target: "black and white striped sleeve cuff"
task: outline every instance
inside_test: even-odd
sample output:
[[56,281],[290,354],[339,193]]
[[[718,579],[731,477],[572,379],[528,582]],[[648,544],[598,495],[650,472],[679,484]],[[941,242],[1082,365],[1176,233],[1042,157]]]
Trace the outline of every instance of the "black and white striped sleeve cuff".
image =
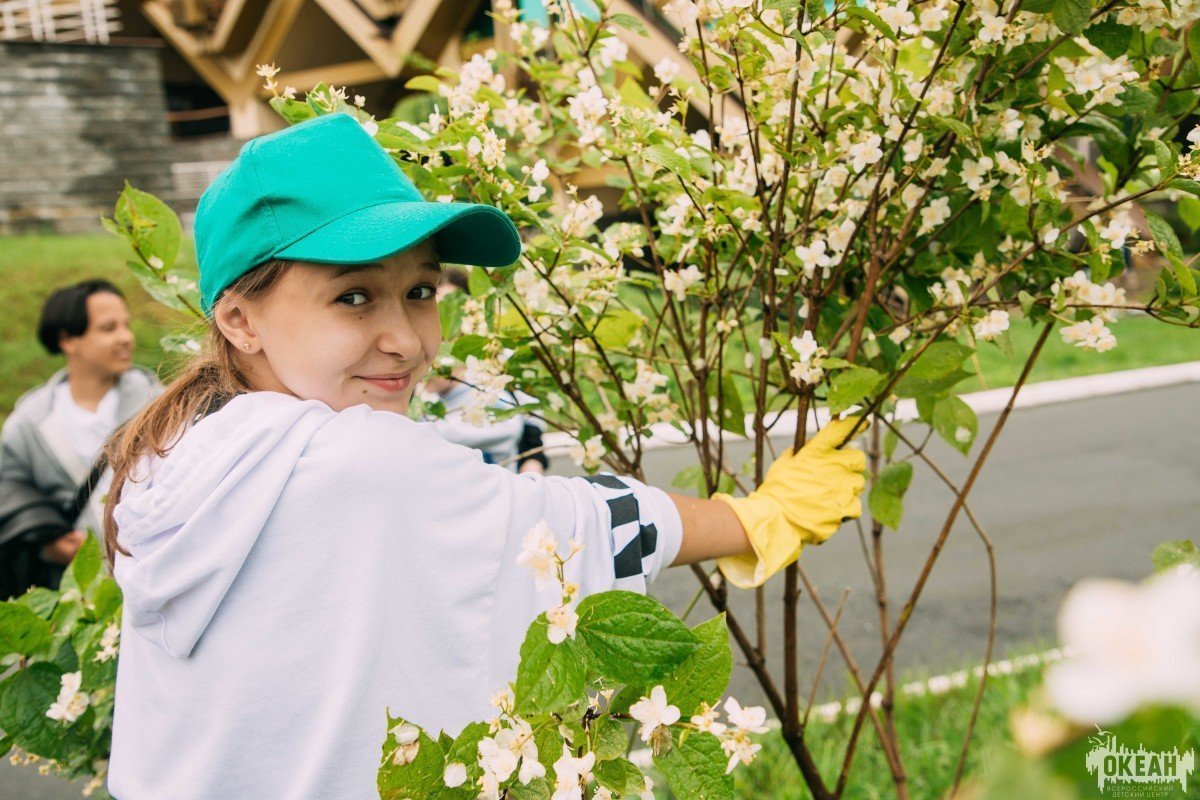
[[609,511],[615,581],[613,588],[645,592],[647,585],[655,579],[662,568],[670,565],[678,553],[682,539],[682,524],[675,504],[665,492],[630,477],[602,473],[584,478],[605,501]]

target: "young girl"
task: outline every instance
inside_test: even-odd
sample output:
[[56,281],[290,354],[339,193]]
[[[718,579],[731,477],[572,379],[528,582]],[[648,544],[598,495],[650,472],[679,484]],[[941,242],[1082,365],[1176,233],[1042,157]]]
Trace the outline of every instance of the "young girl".
[[204,354],[109,446],[114,473],[104,532],[125,600],[108,789],[117,800],[372,798],[388,710],[432,731],[456,733],[468,722],[489,717],[489,697],[513,678],[526,627],[540,611],[559,604],[554,588],[541,589],[517,561],[526,533],[544,520],[566,554],[576,536],[586,544],[566,573],[587,594],[617,588],[643,591],[663,567],[715,558],[738,585],[754,585],[796,558],[803,543],[822,540],[861,509],[863,452],[834,449],[854,420],[835,421],[798,453],[775,461],[763,486],[748,498],[694,499],[673,495],[626,477],[567,478],[512,474],[404,416],[414,386],[429,368],[441,342],[436,297],[440,260],[495,268],[516,262],[521,246],[513,223],[487,205],[426,203],[382,148],[349,116],[336,113],[251,141],[202,198],[195,220],[203,307],[211,322]]

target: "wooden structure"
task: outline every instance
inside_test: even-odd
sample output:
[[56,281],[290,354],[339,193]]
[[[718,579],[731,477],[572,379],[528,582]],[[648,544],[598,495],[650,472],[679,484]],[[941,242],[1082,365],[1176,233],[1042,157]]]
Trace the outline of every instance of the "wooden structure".
[[[410,54],[444,65],[457,66],[463,57],[463,36],[472,20],[488,8],[491,0],[131,0],[138,3],[138,10],[229,107],[231,130],[236,138],[245,139],[283,126],[264,101],[263,80],[256,73],[256,65],[274,62],[281,70],[276,83],[305,91],[320,81],[347,87],[381,105],[376,111],[385,114],[400,95],[406,78],[421,72],[409,65]],[[676,48],[677,34],[658,18],[648,18],[642,6],[627,0],[611,0],[610,11],[644,18],[650,36],[643,37],[618,29],[634,58],[650,66],[667,57],[676,60],[684,76],[696,77],[693,66]],[[507,37],[500,31],[495,46],[502,47]],[[698,112],[708,114],[708,109],[699,105]]]

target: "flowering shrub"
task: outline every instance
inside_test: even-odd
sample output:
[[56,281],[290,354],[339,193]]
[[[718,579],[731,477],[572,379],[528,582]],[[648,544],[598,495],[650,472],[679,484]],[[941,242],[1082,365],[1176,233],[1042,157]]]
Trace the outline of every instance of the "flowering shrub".
[[[1173,325],[1200,327],[1196,273],[1164,211],[1174,205],[1182,220],[1200,223],[1200,129],[1184,127],[1200,101],[1200,4],[1151,0],[1031,0],[1021,3],[884,0],[783,3],[773,0],[671,0],[664,7],[679,49],[645,71],[629,57],[644,32],[644,22],[600,1],[596,20],[549,0],[550,28],[526,22],[503,1],[492,6],[511,40],[454,70],[443,68],[408,82],[436,107],[429,115],[374,118],[344,90],[320,84],[304,95],[275,83],[276,68],[261,67],[273,107],[290,123],[327,113],[353,113],[430,199],[479,201],[500,207],[529,234],[515,270],[472,272],[469,295],[452,294],[442,303],[445,369],[466,363],[466,381],[480,389],[473,419],[524,411],[575,437],[571,458],[590,471],[603,466],[641,478],[646,437],[670,425],[696,449],[696,461],[675,482],[698,493],[749,491],[761,480],[791,411],[801,423],[860,405],[874,421],[866,444],[871,474],[864,551],[875,589],[881,657],[864,671],[851,660],[833,613],[800,562],[784,574],[782,681],[763,658],[766,610],[759,596],[756,626],[728,613],[724,583],[698,568],[694,572],[759,682],[813,796],[842,797],[863,727],[870,727],[887,759],[898,797],[908,796],[908,779],[894,724],[893,658],[956,519],[965,512],[992,559],[990,542],[967,500],[1049,335],[1099,355],[1116,345],[1121,315],[1135,311]],[[796,629],[801,596],[808,598],[864,699],[881,690],[883,706],[861,702],[838,776],[820,775],[805,739]],[[954,497],[912,590],[899,599],[888,591],[885,530],[900,528],[915,460],[935,466],[924,444],[936,436],[973,461],[960,483],[937,471]],[[193,278],[178,271],[179,223],[157,199],[128,188],[108,226],[134,245],[134,268],[156,298],[195,311]],[[958,392],[980,347],[1012,352],[1010,329],[1029,324],[1040,333],[997,424],[977,447],[978,419]],[[552,699],[576,710],[605,688],[603,671],[582,655],[589,632],[586,600],[544,617],[545,648],[562,648],[572,690]],[[417,744],[415,762],[461,764],[473,786],[484,780],[472,745],[461,751],[399,725],[385,756]],[[1127,253],[1153,255],[1161,265],[1151,296],[1133,302],[1120,283]],[[692,714],[664,683],[665,701],[646,685],[629,701],[680,727]],[[486,406],[503,387],[539,398],[539,407],[496,412]],[[530,713],[518,679],[514,708],[499,729],[517,730]],[[730,464],[725,445],[736,436],[752,439],[752,458]],[[611,759],[563,762],[563,774],[593,772]],[[573,748],[592,732],[581,717],[565,721]],[[551,785],[561,750],[537,749]],[[716,752],[711,730],[688,736]],[[795,425],[793,447],[802,445],[807,425]]]
[[[1013,796],[1012,782],[1017,774],[1030,795],[1077,800],[1096,796],[1097,766],[1089,751],[1114,739],[1141,755],[1141,761],[1129,764],[1126,774],[1142,773],[1145,787],[1119,787],[1149,797],[1194,797],[1195,759],[1200,750],[1200,553],[1193,542],[1185,540],[1161,544],[1154,553],[1155,574],[1141,583],[1104,579],[1082,581],[1071,590],[1059,611],[1059,636],[1066,649],[1066,658],[1048,669],[1043,688],[1028,705],[1011,710],[1010,725],[1018,752],[1002,755],[991,775],[978,779],[974,795],[989,800]],[[1148,780],[1155,772],[1146,763],[1156,751],[1169,757],[1158,762],[1158,780]]]
[[71,779],[90,776],[82,791],[89,796],[103,786],[110,746],[117,652],[120,627],[121,593],[114,580],[104,573],[98,541],[90,536],[64,575],[60,590],[35,588],[12,601],[0,603],[0,670],[16,666],[0,685],[0,754],[9,754],[13,764],[36,764],[43,774],[56,774]]
[[517,562],[530,569],[539,586],[558,585],[562,603],[542,613],[528,628],[515,681],[492,698],[497,714],[491,720],[469,724],[454,738],[442,733],[435,738],[401,717],[388,716],[389,734],[384,744],[378,783],[381,800],[396,798],[551,798],[555,800],[632,797],[653,800],[653,782],[627,757],[633,742],[625,725],[636,722],[638,739],[652,748],[652,760],[679,798],[733,798],[730,774],[738,763],[750,764],[761,745],[751,741],[750,734],[765,732],[765,708],[743,708],[731,697],[724,704],[727,722],[720,722],[717,705],[729,681],[733,661],[722,615],[690,629],[654,599],[627,591],[602,592],[577,601],[578,586],[564,580],[564,565],[582,549],[582,541],[573,541],[568,555],[558,554],[554,534],[543,521],[529,531]]
[[[775,451],[768,435],[793,411],[800,422],[860,406],[876,420],[866,445],[872,474],[867,568],[872,573],[882,656],[864,670],[851,660],[834,614],[800,563],[784,572],[781,681],[764,663],[766,612],[761,594],[751,624],[728,612],[724,582],[696,567],[695,574],[760,683],[810,791],[817,799],[843,796],[863,727],[878,738],[900,798],[909,795],[908,778],[892,715],[896,697],[891,662],[957,517],[965,511],[992,560],[994,550],[967,499],[1047,338],[1056,331],[1065,343],[1100,354],[1116,346],[1121,315],[1135,311],[1174,325],[1200,326],[1196,273],[1164,211],[1174,202],[1184,219],[1197,220],[1200,130],[1180,126],[1196,112],[1200,79],[1200,6],[1194,3],[1052,0],[1018,3],[884,0],[782,3],[771,0],[670,0],[664,7],[679,49],[645,71],[629,57],[645,26],[616,4],[598,3],[598,20],[584,17],[570,4],[547,0],[550,28],[527,22],[505,2],[492,7],[511,40],[453,70],[442,68],[408,82],[436,106],[432,114],[374,119],[336,87],[318,86],[301,99],[268,83],[274,106],[289,122],[340,111],[354,114],[430,197],[498,205],[530,234],[517,269],[472,273],[469,297],[445,304],[446,367],[470,359],[472,383],[485,388],[500,380],[542,401],[532,412],[576,438],[570,458],[589,471],[602,466],[641,478],[645,439],[669,424],[695,448],[697,460],[674,483],[702,494],[753,490]],[[860,704],[838,776],[820,775],[806,741],[796,628],[800,597],[808,597],[864,699],[880,689],[883,705]],[[935,466],[924,443],[936,436],[973,461],[961,484],[937,470],[954,497],[913,588],[899,599],[888,594],[885,531],[900,528],[915,460]],[[978,446],[979,420],[958,394],[980,347],[1013,351],[1009,330],[1020,324],[1040,332],[998,422]],[[1154,255],[1162,266],[1149,298],[1133,301],[1120,284],[1127,253]],[[752,458],[729,464],[725,444],[743,435],[753,441]],[[807,426],[797,423],[792,445],[802,446]],[[959,777],[971,743],[970,726],[959,760]],[[481,393],[477,416],[491,414]]]

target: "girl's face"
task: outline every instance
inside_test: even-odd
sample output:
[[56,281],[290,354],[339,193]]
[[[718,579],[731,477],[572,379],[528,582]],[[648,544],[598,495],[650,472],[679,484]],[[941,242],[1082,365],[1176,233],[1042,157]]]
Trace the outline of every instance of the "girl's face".
[[265,296],[253,301],[239,299],[217,312],[217,323],[246,359],[248,376],[256,389],[279,391],[307,399],[318,399],[337,411],[362,403],[374,409],[406,413],[414,387],[430,369],[441,342],[441,333],[436,294],[441,268],[431,243],[425,242],[375,264],[338,266],[299,262],[285,272]]

